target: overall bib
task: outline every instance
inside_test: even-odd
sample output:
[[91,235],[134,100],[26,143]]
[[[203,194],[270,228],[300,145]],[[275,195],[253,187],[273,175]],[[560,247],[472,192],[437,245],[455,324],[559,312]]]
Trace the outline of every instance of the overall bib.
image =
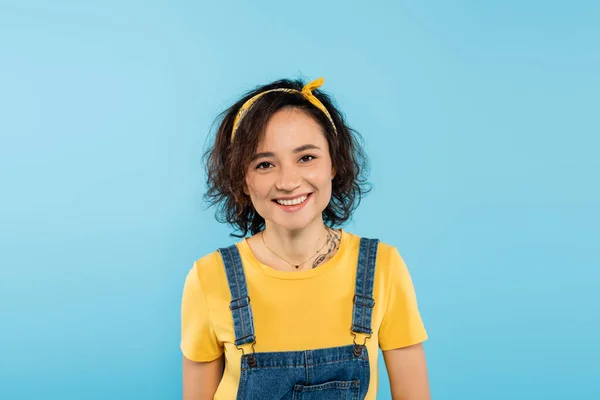
[[[300,351],[270,352],[254,352],[254,345],[256,341],[252,311],[243,268],[239,252],[235,245],[219,249],[225,268],[232,300],[230,306],[233,318],[236,347],[242,351],[241,372],[237,396],[237,400],[322,400],[329,399],[352,400],[362,400],[366,396],[370,381],[370,372],[369,357],[365,344],[372,334],[371,324],[372,312],[375,302],[372,296],[378,243],[378,239],[361,238],[353,302],[352,324],[348,333],[354,336],[353,344],[344,346]],[[251,344],[252,352],[246,355],[240,345]],[[363,343],[357,343],[356,334],[367,335]]]

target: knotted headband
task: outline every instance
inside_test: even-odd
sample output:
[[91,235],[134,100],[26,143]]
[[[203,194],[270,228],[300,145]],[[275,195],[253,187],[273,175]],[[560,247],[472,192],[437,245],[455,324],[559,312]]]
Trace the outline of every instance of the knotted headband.
[[231,142],[233,142],[234,137],[240,123],[251,107],[259,98],[265,94],[272,92],[276,92],[299,93],[305,97],[308,101],[323,112],[330,122],[336,135],[337,135],[337,130],[334,122],[330,114],[327,109],[317,97],[311,92],[324,84],[324,78],[319,78],[305,85],[301,91],[295,89],[281,88],[268,90],[257,94],[246,101],[240,108],[235,118],[231,135]]

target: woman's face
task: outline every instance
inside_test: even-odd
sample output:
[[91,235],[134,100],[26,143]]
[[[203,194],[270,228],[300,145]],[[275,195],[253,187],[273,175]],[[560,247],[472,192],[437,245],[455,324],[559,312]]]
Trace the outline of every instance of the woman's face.
[[318,220],[322,222],[322,213],[329,203],[331,198],[332,180],[335,175],[329,151],[328,143],[321,127],[310,115],[296,108],[285,108],[274,114],[267,124],[263,138],[259,141],[257,150],[248,168],[246,175],[246,192],[250,197],[255,210],[264,218],[267,226],[275,225],[280,228],[291,230],[299,230]]

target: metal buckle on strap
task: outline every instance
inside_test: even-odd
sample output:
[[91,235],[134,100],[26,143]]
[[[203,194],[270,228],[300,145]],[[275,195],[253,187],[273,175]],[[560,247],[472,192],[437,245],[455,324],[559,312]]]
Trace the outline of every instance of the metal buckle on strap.
[[363,344],[356,344],[357,336],[355,332],[351,332],[351,333],[353,336],[354,337],[353,340],[354,345],[359,346],[365,346],[368,339],[370,339],[372,336],[372,334],[368,334],[368,336],[366,336],[364,341]]
[[357,338],[357,336],[355,332],[351,331],[352,336],[353,334],[353,339],[354,347],[353,352],[354,356],[358,357],[362,355],[363,350],[366,346],[366,344],[367,340],[371,338],[373,334],[370,334],[366,336],[363,344],[359,344],[356,342]]
[[238,346],[238,345],[234,343],[236,348],[237,349],[242,351],[242,358],[246,358],[246,361],[249,367],[254,367],[258,364],[257,363],[255,355],[255,349],[256,339],[254,336],[254,339],[251,345],[252,352],[250,354],[246,354],[242,346],[244,345],[242,345]]

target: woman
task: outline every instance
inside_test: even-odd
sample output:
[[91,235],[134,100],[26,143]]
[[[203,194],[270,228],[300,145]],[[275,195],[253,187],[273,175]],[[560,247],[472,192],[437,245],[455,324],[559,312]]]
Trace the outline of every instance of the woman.
[[233,245],[219,249],[196,261],[186,279],[182,303],[183,399],[376,399],[378,348],[382,349],[394,399],[419,400],[430,399],[425,358],[422,343],[427,337],[418,309],[411,278],[397,249],[376,239],[362,238],[337,227],[347,221],[367,190],[363,175],[366,158],[354,132],[348,127],[329,97],[317,89],[324,81],[320,79],[303,86],[299,81],[282,80],[252,90],[224,113],[213,144],[206,154],[208,190],[206,197],[211,204],[219,204],[219,219],[236,227],[242,239]]

